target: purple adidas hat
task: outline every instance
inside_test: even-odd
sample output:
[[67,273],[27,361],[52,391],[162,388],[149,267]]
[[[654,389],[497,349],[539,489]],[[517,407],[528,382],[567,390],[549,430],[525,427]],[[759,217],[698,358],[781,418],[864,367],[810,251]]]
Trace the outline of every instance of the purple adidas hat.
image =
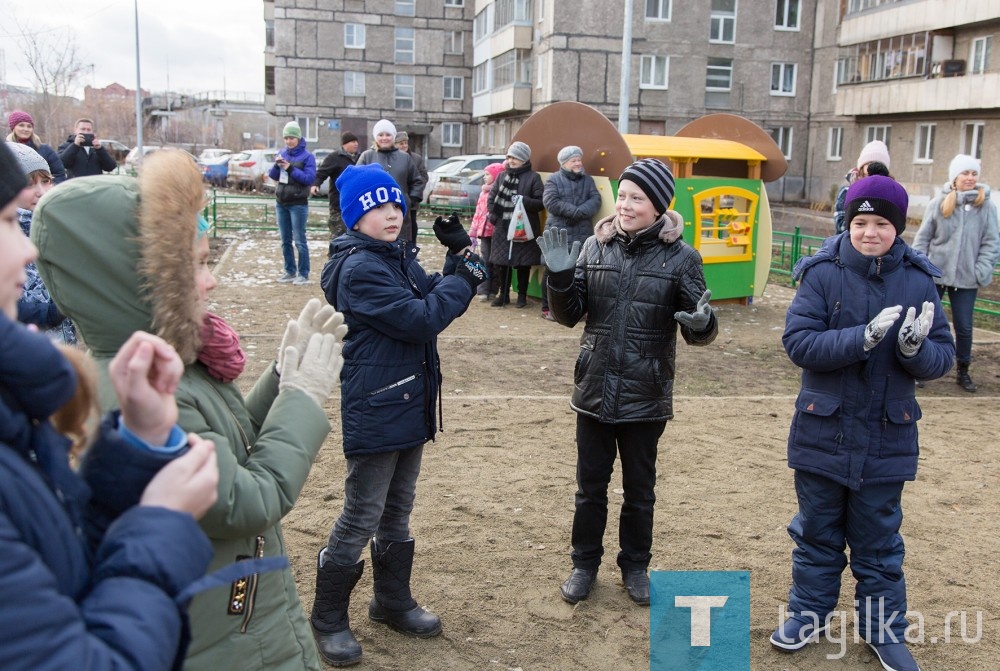
[[898,235],[902,234],[906,224],[906,214],[908,206],[908,196],[906,191],[900,184],[890,177],[875,175],[858,180],[851,185],[846,194],[846,219],[848,226],[856,215],[871,214],[883,217],[893,224]]

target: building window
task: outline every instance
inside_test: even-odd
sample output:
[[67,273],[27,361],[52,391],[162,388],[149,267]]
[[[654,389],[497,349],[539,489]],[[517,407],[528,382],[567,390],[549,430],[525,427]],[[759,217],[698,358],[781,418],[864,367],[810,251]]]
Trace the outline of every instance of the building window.
[[522,49],[512,49],[492,59],[493,64],[492,71],[492,87],[497,88],[512,85],[531,85],[531,66],[530,51]]
[[474,43],[490,35],[490,30],[493,5],[491,4],[475,16],[473,25]]
[[318,142],[318,135],[319,121],[318,117],[296,117],[296,120],[302,132],[302,138],[309,142]]
[[710,42],[733,44],[735,41],[736,0],[712,0],[710,23]]
[[671,17],[671,8],[672,0],[646,0],[645,5],[645,20],[651,20],[670,21]]
[[876,140],[881,141],[886,144],[887,150],[890,146],[890,125],[872,125],[865,128],[865,140],[866,144]]
[[442,146],[453,147],[461,147],[463,142],[463,124],[455,122],[447,122],[442,124],[441,128],[442,140]]
[[412,64],[414,61],[414,29],[409,27],[396,27],[394,42],[395,46],[394,57],[394,62],[400,64]]
[[344,25],[344,48],[365,49],[365,24],[348,23]]
[[775,28],[781,30],[799,30],[799,13],[801,0],[776,0]]
[[778,146],[786,159],[791,159],[792,155],[792,135],[793,129],[790,127],[776,127],[771,129],[770,133],[772,138]]
[[965,122],[962,128],[962,153],[968,154],[977,159],[982,159],[982,148],[985,126],[985,122]]
[[464,50],[464,31],[450,31],[445,33],[445,38],[444,52],[448,54],[462,54]]
[[346,71],[344,74],[344,93],[345,97],[361,97],[365,95],[365,73],[361,72]]
[[443,79],[443,98],[447,100],[461,100],[464,96],[464,81],[463,77],[446,76]]
[[880,39],[855,45],[844,59],[847,63],[845,69],[852,82],[864,82],[909,77],[923,76],[927,74],[927,32],[921,32]]
[[656,55],[644,55],[641,57],[640,74],[640,88],[645,89],[668,89],[669,65],[669,57]]
[[772,63],[771,70],[771,75],[770,94],[773,96],[795,96],[796,63]]
[[989,63],[991,48],[992,36],[986,36],[974,40],[972,44],[970,59],[971,66],[970,70],[972,74],[981,74],[985,72],[989,69]]
[[532,11],[531,0],[497,0],[493,3],[494,7],[494,30],[498,30],[510,24],[517,23],[525,24],[531,23],[532,17]]
[[539,54],[536,58],[536,70],[535,74],[536,78],[536,89],[542,89],[543,87],[545,56],[544,54]]
[[712,91],[727,91],[731,90],[732,75],[732,59],[714,58],[708,58],[706,82],[706,89]]
[[486,92],[489,87],[489,75],[491,63],[489,60],[474,67],[473,72],[473,93],[474,95]]
[[464,0],[444,0],[444,6],[449,7],[447,6],[456,7],[464,7]]
[[266,47],[275,47],[274,38],[274,19],[265,19],[265,43]]
[[842,159],[843,138],[843,127],[831,127],[829,131],[827,153],[827,160],[834,161],[838,161]]
[[397,110],[414,110],[414,76],[410,75],[394,75],[394,108]]
[[275,66],[265,66],[264,80],[265,88],[265,94],[270,95],[275,95]]
[[918,124],[916,128],[915,145],[915,154],[914,158],[915,162],[933,162],[933,157],[935,128],[936,124],[930,123],[928,124]]
[[835,68],[835,74],[833,91],[836,91],[838,86],[850,82],[853,73],[855,69],[851,59],[849,58],[840,58],[836,61]]
[[399,16],[415,16],[415,0],[395,0],[395,14]]

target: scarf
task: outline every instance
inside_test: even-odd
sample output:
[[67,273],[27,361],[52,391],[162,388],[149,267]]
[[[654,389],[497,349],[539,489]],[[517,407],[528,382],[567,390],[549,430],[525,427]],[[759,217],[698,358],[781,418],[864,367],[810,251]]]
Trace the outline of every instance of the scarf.
[[220,317],[210,312],[206,312],[202,328],[202,347],[198,355],[198,359],[207,369],[210,375],[224,383],[229,383],[237,379],[244,369],[246,362],[246,355],[240,347],[239,337],[233,329]]
[[521,175],[531,169],[529,161],[522,166],[516,169],[507,168],[502,174],[493,206],[492,212],[495,225],[502,227],[509,224],[514,208],[513,198],[517,193]]

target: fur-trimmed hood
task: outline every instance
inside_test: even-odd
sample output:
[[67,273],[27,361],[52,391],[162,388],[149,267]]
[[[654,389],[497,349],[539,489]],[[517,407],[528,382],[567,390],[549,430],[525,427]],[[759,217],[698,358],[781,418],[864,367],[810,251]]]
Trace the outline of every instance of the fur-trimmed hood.
[[[667,210],[662,217],[652,224],[647,230],[657,226],[662,222],[662,226],[656,235],[666,244],[674,242],[682,236],[684,223],[683,218],[677,211]],[[594,233],[598,241],[602,244],[607,244],[619,233],[616,221],[618,215],[610,215],[595,223]],[[640,230],[639,234],[644,233]]]
[[194,279],[194,244],[197,228],[197,215],[204,205],[204,188],[199,170],[182,152],[160,151],[148,156],[138,179],[125,176],[101,176],[76,178],[47,193],[39,202],[33,220],[31,236],[39,250],[38,269],[52,297],[62,312],[74,320],[83,339],[97,358],[111,357],[135,330],[153,331],[175,347],[186,364],[194,362],[201,347],[201,318]]

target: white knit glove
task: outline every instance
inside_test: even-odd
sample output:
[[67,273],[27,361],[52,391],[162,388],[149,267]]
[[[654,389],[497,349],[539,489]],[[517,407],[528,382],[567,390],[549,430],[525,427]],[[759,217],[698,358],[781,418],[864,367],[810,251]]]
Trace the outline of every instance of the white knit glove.
[[866,326],[864,333],[864,350],[867,352],[874,348],[885,336],[888,331],[900,316],[902,309],[902,305],[897,305],[885,308]]
[[347,332],[347,326],[343,324],[345,318],[330,305],[323,306],[317,298],[311,298],[302,310],[297,320],[289,320],[278,353],[276,371],[280,375],[283,369],[283,360],[285,351],[289,347],[296,347],[301,354],[314,333],[334,335],[338,343],[342,341]]
[[908,358],[916,355],[932,326],[934,315],[934,304],[926,300],[922,306],[922,310],[919,316],[915,316],[916,312],[915,307],[909,307],[898,335],[898,343],[901,354]]
[[297,347],[287,347],[283,356],[284,369],[279,381],[279,392],[292,388],[302,390],[323,409],[333,389],[339,381],[343,363],[342,348],[335,335],[314,333],[301,355]]

